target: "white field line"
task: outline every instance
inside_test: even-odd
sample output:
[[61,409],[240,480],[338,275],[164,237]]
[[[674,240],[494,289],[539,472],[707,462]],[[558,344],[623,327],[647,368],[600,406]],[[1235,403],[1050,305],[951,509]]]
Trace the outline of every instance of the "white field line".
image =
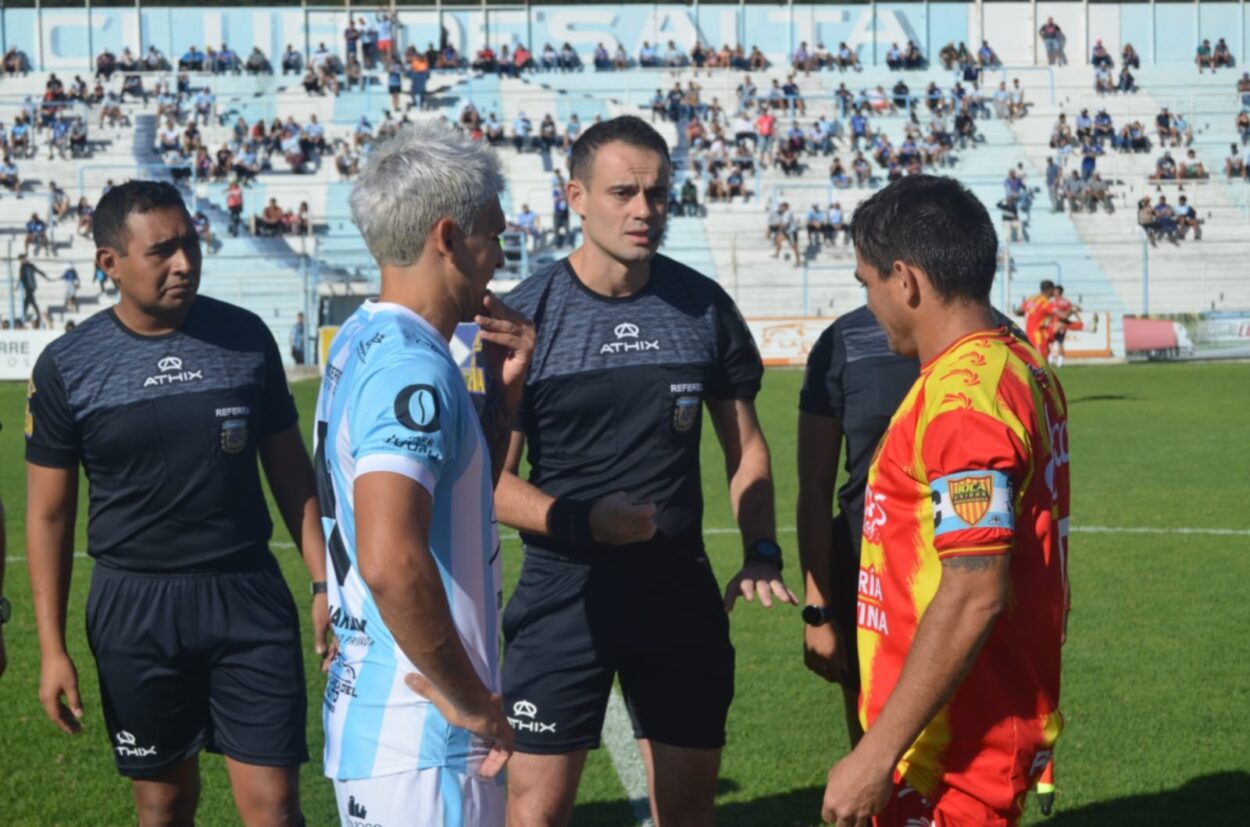
[[610,696],[602,733],[604,745],[607,749],[613,765],[627,795],[635,816],[641,827],[651,827],[649,798],[645,767],[633,734],[632,724],[621,696],[614,688]]
[[[1201,527],[1160,527],[1140,526],[1124,527],[1102,526],[1072,526],[1071,533],[1129,534],[1223,536],[1250,537],[1250,529],[1209,528]],[[703,529],[703,534],[708,535],[734,534],[738,532],[738,528],[712,527]],[[294,549],[294,544],[288,541],[274,541],[269,544],[271,548],[284,549]],[[500,535],[502,541],[514,541],[520,539],[517,533],[505,533]],[[19,564],[25,562],[26,558],[22,556],[9,556],[6,561]],[[779,533],[794,533],[796,529],[792,526],[778,528]],[[75,558],[84,558],[88,556],[85,552],[74,552]]]

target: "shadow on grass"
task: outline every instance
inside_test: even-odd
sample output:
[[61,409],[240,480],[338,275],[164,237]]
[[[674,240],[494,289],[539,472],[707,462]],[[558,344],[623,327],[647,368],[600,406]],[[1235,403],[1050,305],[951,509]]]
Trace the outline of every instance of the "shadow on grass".
[[[1108,827],[1112,825],[1192,825],[1204,827],[1245,827],[1250,809],[1250,772],[1230,771],[1196,778],[1175,789],[1111,799],[1069,810],[1064,810],[1062,796],[1058,799],[1054,815],[1038,823],[1047,827]],[[717,804],[717,827],[808,827],[818,824],[824,787],[813,786],[750,801]],[[577,806],[572,822],[573,827],[635,827],[636,823],[628,801],[621,800]],[[1036,800],[1031,795],[1027,807],[1036,808]]]
[[1142,794],[1113,799],[1065,811],[1060,797],[1056,802],[1056,812],[1043,823],[1049,827],[1103,827],[1107,825],[1200,825],[1204,827],[1240,827],[1247,824],[1247,815],[1250,811],[1250,772],[1228,771],[1192,779],[1179,788],[1152,794]]
[[1136,398],[1132,395],[1118,394],[1111,394],[1107,395],[1091,395],[1068,400],[1069,405],[1087,402],[1124,401],[1129,401]]

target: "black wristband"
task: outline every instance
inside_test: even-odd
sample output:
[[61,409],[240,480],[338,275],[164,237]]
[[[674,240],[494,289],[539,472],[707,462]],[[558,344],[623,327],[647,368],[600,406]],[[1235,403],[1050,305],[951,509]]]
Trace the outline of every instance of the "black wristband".
[[327,581],[314,581],[310,583],[310,593],[313,597],[319,594],[327,594],[328,590]]
[[593,542],[590,520],[591,503],[566,498],[558,498],[549,509],[547,521],[549,535],[555,538],[578,544],[589,544]]

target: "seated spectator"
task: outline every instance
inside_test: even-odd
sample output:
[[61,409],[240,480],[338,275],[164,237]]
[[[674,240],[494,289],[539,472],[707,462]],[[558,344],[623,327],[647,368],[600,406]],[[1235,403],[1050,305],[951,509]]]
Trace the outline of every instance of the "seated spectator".
[[957,62],[957,51],[953,42],[946,43],[939,52],[939,60],[946,71],[953,71]]
[[144,87],[141,75],[137,74],[127,74],[124,79],[121,91],[119,97],[119,102],[124,102],[127,94],[137,97],[146,105],[148,101],[148,94]]
[[1075,213],[1085,209],[1087,204],[1087,190],[1086,185],[1078,172],[1074,171],[1070,177],[1065,179],[1063,189],[1063,199],[1067,201],[1070,212]]
[[10,76],[27,73],[28,65],[25,56],[16,46],[12,46],[5,52],[0,67],[6,75]]
[[1101,205],[1109,214],[1114,212],[1111,199],[1111,194],[1107,182],[1103,180],[1099,174],[1095,173],[1093,177],[1085,185],[1086,198],[1090,212],[1096,212]]
[[1102,39],[1096,40],[1091,56],[1091,64],[1097,68],[1101,68],[1112,69],[1114,63],[1110,54],[1104,45]]
[[1095,68],[1094,76],[1095,78],[1094,87],[1096,94],[1103,95],[1116,91],[1118,85],[1112,75],[1112,71],[1107,65],[1102,65]]
[[741,197],[744,203],[748,201],[752,192],[745,187],[743,171],[740,167],[734,166],[726,177],[726,195],[727,199],[731,200],[735,197]]
[[1194,233],[1194,241],[1201,240],[1201,227],[1196,211],[1188,204],[1186,195],[1179,195],[1177,207],[1173,210],[1179,238],[1183,240],[1191,228]]
[[75,232],[80,236],[87,238],[92,237],[94,208],[85,196],[80,198],[75,211],[78,218],[78,223]]
[[903,53],[903,68],[906,70],[918,70],[925,68],[925,60],[918,46],[912,40],[908,40],[907,45]]
[[1159,114],[1155,117],[1156,131],[1161,147],[1166,148],[1170,139],[1174,145],[1179,141],[1179,136],[1174,129],[1172,117],[1167,107],[1163,107]]
[[1154,207],[1157,231],[1160,235],[1167,236],[1173,243],[1177,243],[1177,233],[1178,229],[1174,209],[1167,203],[1166,196],[1160,194],[1158,203]]
[[1019,214],[1019,206],[1017,197],[1013,195],[1008,195],[996,205],[1000,210],[1004,230],[1010,232],[1010,239],[1013,243],[1020,240],[1029,241],[1028,236]]
[[1092,139],[1094,122],[1088,113],[1088,109],[1082,109],[1078,115],[1074,122],[1075,134],[1078,141],[1087,141]]
[[1147,152],[1152,148],[1144,126],[1140,121],[1135,121],[1122,128],[1120,135],[1120,151],[1130,151],[1136,153]]
[[1010,117],[1013,119],[1024,117],[1027,113],[1027,105],[1025,101],[1024,90],[1020,85],[1019,78],[1014,78],[1009,91],[1009,97]]
[[256,234],[262,236],[277,236],[282,234],[285,228],[283,221],[284,211],[278,206],[276,198],[270,198],[269,202],[265,207],[261,214],[256,217]]
[[[802,41],[792,56],[791,65],[796,71],[811,72],[814,62],[806,41]],[[891,60],[887,52],[887,63]]]
[[744,64],[741,58],[741,46],[739,46],[733,65],[734,68],[748,71],[764,71],[769,67],[769,63],[766,57],[760,49],[756,46],[752,46],[751,51],[749,56]]
[[37,213],[32,213],[30,219],[25,226],[25,241],[23,251],[25,256],[29,256],[31,245],[34,244],[36,255],[41,248],[48,255],[52,254],[47,233],[47,225]]
[[998,69],[1001,65],[1001,61],[995,52],[990,46],[986,40],[983,40],[981,46],[978,50],[977,55],[977,59],[979,66],[983,69]]
[[166,162],[170,161],[170,156],[179,156],[183,154],[184,150],[182,139],[182,133],[172,119],[166,119],[164,126],[157,132],[157,148],[166,158]]
[[117,68],[122,72],[131,72],[138,71],[140,67],[138,61],[131,52],[129,47],[124,47],[122,54],[117,59]]
[[856,185],[860,187],[864,187],[871,183],[871,163],[858,151],[852,163],[852,169],[855,175]]
[[96,78],[102,78],[106,83],[110,80],[112,75],[117,69],[117,62],[113,53],[106,48],[101,53],[96,60]]
[[145,71],[165,71],[169,69],[168,62],[162,52],[153,45],[151,45],[143,61]]
[[[607,71],[613,68],[611,57],[601,41],[596,46],[593,58],[593,64],[596,71]],[[554,65],[555,54],[553,50],[552,56]],[[544,63],[545,61],[545,52],[544,54]]]
[[223,43],[220,50],[216,53],[213,69],[215,73],[229,73],[240,74],[241,62],[237,54],[229,48],[227,44]]
[[236,177],[237,182],[245,186],[250,186],[262,170],[262,165],[254,143],[249,141],[242,146],[238,155],[233,158],[233,166],[232,170]]
[[205,55],[197,50],[195,46],[191,46],[188,51],[179,59],[178,70],[195,71],[201,71],[204,67]]
[[10,157],[6,156],[2,165],[0,163],[0,185],[16,194],[18,198],[22,198],[22,191],[18,168],[13,162]]
[[1052,149],[1061,149],[1076,143],[1071,127],[1068,122],[1065,113],[1060,113],[1051,134],[1049,145]]
[[297,74],[301,71],[302,65],[302,56],[295,50],[292,45],[288,45],[282,57],[282,73],[284,76],[290,73]]
[[1174,180],[1177,178],[1177,166],[1170,153],[1166,152],[1156,161],[1156,170],[1154,174],[1150,176],[1152,180],[1161,180],[1159,181]]
[[296,235],[307,235],[311,233],[312,227],[309,204],[305,201],[300,203],[297,213],[293,213],[288,210],[283,215],[284,232]]
[[1195,62],[1199,69],[1200,75],[1205,67],[1214,70],[1215,68],[1211,45],[1208,39],[1204,39],[1198,47],[1196,51]]
[[1224,38],[1222,37],[1217,40],[1212,57],[1212,69],[1223,67],[1228,68],[1232,68],[1233,64],[1233,59]]
[[698,198],[698,186],[691,177],[687,177],[681,186],[679,203],[681,214],[690,217],[698,216],[700,213]]
[[1226,177],[1230,180],[1245,177],[1246,168],[1245,161],[1240,152],[1236,143],[1230,145],[1230,154],[1225,163],[1225,171]]
[[1131,43],[1126,43],[1122,50],[1122,65],[1126,68],[1130,68],[1140,69],[1140,59]]
[[777,154],[775,162],[786,176],[797,175],[801,174],[802,170],[797,151],[789,142],[782,144]]
[[249,75],[272,74],[272,70],[267,59],[258,47],[253,47],[244,65],[246,70]]
[[1202,162],[1198,159],[1194,150],[1189,149],[1184,160],[1179,166],[1179,178],[1188,180],[1199,179],[1206,179],[1208,175]]
[[845,242],[848,246],[851,242],[849,228],[845,223],[844,214],[838,202],[832,202],[824,215],[822,230],[823,241],[832,245],[836,245],[839,232],[844,234]]
[[302,83],[303,87],[309,96],[325,94],[320,77],[316,71],[310,66],[304,76]]
[[53,222],[59,222],[70,216],[72,206],[68,194],[53,181],[49,185],[49,197]]
[[296,174],[301,174],[305,172],[308,159],[302,151],[299,128],[287,128],[282,130],[279,147],[284,159],[290,167],[292,172]]
[[638,60],[639,66],[643,68],[654,68],[659,66],[659,58],[656,50],[648,41],[644,41],[639,51]]
[[687,66],[687,58],[684,52],[678,48],[673,40],[669,40],[666,47],[663,58],[663,62],[666,67],[676,68]]
[[1137,93],[1137,88],[1135,78],[1129,70],[1129,66],[1126,62],[1122,67],[1118,78],[1116,87],[1117,91],[1125,93]]
[[797,246],[800,224],[798,216],[789,210],[788,202],[782,202],[776,212],[770,215],[769,222],[774,244],[774,259],[779,257],[783,246],[788,246],[794,255],[794,267],[801,267],[801,255]]
[[851,183],[850,179],[840,158],[834,157],[830,169],[830,182],[834,187],[843,188],[849,187]]
[[1156,214],[1150,202],[1149,196],[1139,200],[1137,205],[1138,211],[1138,223],[1145,233],[1152,246],[1157,246],[1157,239],[1159,232],[1159,226]]
[[[887,67],[892,70],[901,70],[903,67],[903,52],[895,41],[886,53],[885,58]],[[816,209],[815,204],[812,209]]]
[[861,67],[856,52],[852,51],[845,42],[841,42],[836,52],[833,57],[834,64],[840,72],[849,69],[860,71]]
[[612,68],[615,70],[624,70],[629,68],[630,62],[627,54],[622,44],[619,41],[612,60]]
[[[438,57],[436,64],[437,69],[455,70],[460,68],[461,59],[457,50],[448,42],[442,49]],[[366,68],[369,68],[367,61]]]
[[491,74],[495,74],[497,67],[497,61],[495,51],[487,45],[480,49],[470,67],[475,71]]
[[808,243],[809,247],[818,247],[823,236],[825,223],[825,213],[820,208],[818,204],[813,203],[805,215],[804,220],[806,226]]

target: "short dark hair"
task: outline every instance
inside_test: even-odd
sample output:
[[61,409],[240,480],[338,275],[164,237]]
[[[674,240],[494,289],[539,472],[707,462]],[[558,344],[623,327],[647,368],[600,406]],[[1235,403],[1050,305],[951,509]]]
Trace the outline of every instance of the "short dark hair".
[[1056,287],[1055,283],[1052,280],[1046,279],[1040,282],[1039,287],[1041,292],[1053,291]]
[[666,165],[671,165],[669,150],[664,138],[647,122],[637,116],[625,115],[595,124],[583,132],[573,144],[570,160],[570,177],[584,181],[588,180],[595,152],[606,143],[619,142],[654,151],[662,157]]
[[125,256],[129,239],[127,220],[132,213],[144,214],[161,209],[178,209],[185,213],[190,222],[190,216],[180,191],[170,183],[161,181],[131,180],[110,189],[97,203],[93,216],[93,238],[97,248],[110,248]]
[[994,226],[984,205],[962,184],[950,177],[919,174],[900,178],[860,204],[854,213],[851,227],[854,244],[861,257],[879,271],[881,279],[887,277],[898,260],[923,270],[939,296],[945,301],[964,299],[980,302],[988,301],[997,267],[998,242]]

